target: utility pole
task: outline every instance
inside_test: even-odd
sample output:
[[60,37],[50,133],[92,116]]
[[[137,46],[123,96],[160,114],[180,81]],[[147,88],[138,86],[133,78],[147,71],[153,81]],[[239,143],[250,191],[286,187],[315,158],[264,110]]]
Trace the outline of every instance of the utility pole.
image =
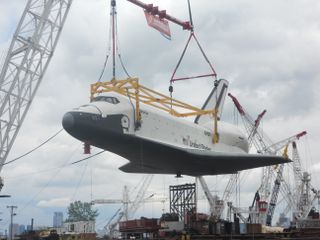
[[10,223],[9,236],[10,236],[9,240],[13,240],[13,216],[17,215],[16,214],[15,212],[14,214],[14,209],[18,208],[16,207],[18,206],[7,206],[7,208],[10,208]]

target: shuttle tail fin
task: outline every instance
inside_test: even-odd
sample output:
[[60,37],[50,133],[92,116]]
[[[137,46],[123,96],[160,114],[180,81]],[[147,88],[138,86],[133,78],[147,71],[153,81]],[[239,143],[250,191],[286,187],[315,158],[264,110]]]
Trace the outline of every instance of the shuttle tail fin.
[[[202,110],[217,109],[218,111],[218,118],[220,118],[222,112],[226,94],[227,93],[228,85],[228,81],[224,79],[221,79],[217,81],[217,83],[209,95],[202,108]],[[211,120],[212,118],[211,116],[207,115],[199,115],[195,118],[194,122],[197,124],[202,124],[207,122]]]

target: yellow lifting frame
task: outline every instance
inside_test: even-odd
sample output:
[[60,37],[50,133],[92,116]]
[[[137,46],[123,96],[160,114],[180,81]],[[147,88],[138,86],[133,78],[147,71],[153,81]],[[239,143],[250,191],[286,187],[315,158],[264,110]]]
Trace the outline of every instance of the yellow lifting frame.
[[[117,93],[135,100],[136,104],[136,121],[141,122],[140,102],[151,106],[167,112],[172,115],[176,117],[184,117],[200,115],[212,115],[214,119],[214,132],[212,138],[213,143],[217,143],[219,141],[218,128],[218,122],[217,111],[216,109],[208,110],[203,110],[188,104],[172,98],[148,88],[144,86],[139,84],[139,78],[128,78],[123,80],[114,80],[106,82],[97,82],[91,85],[91,100],[97,95],[101,93],[110,92],[115,92]],[[176,109],[178,108],[186,112],[180,112]]]

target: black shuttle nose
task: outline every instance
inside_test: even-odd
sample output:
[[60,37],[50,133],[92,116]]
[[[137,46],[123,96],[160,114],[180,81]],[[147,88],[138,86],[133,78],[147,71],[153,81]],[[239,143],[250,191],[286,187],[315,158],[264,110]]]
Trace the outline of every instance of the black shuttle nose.
[[74,127],[75,122],[74,117],[69,111],[68,113],[66,113],[63,117],[62,123],[63,127],[65,130],[69,130]]

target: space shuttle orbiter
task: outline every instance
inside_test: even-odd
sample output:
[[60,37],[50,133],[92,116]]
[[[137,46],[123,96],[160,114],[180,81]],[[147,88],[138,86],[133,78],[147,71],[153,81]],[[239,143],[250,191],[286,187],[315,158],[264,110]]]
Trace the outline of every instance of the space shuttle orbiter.
[[[218,143],[213,143],[212,138],[214,131],[212,116],[200,115],[196,117],[194,122],[172,116],[146,104],[140,102],[141,123],[137,129],[135,120],[136,112],[135,105],[130,97],[114,92],[107,92],[94,97],[90,103],[66,113],[63,118],[62,123],[65,130],[72,136],[84,142],[88,142],[92,145],[114,153],[127,159],[130,163],[120,166],[120,170],[131,173],[167,174],[198,176],[207,175],[228,174],[243,170],[288,162],[289,161],[279,156],[248,154],[248,142],[246,136],[234,125],[222,121],[218,121],[219,129],[219,139]],[[219,80],[206,101],[202,109],[216,108],[221,112],[228,85],[227,80]]]

